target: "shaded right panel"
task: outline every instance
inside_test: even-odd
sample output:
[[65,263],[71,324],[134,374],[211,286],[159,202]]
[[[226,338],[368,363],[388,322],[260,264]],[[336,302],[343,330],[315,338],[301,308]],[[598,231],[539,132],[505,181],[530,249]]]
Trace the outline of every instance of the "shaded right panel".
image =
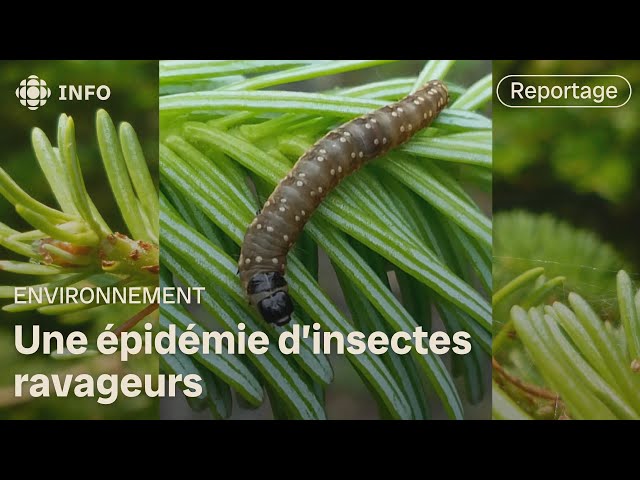
[[640,417],[640,273],[640,189],[640,97],[631,93],[640,87],[640,63],[624,61],[494,61],[494,86],[507,77],[494,96],[494,263],[493,418],[498,419],[624,419]]

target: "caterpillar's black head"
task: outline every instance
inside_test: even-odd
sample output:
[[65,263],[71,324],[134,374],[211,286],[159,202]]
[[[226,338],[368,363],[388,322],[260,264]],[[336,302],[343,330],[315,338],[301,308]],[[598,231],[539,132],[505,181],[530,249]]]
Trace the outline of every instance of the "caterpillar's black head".
[[247,292],[251,301],[256,307],[266,322],[280,326],[286,325],[290,321],[293,310],[293,304],[287,292],[288,287],[284,276],[279,272],[268,272],[254,275],[250,280],[247,287]]
[[290,321],[293,310],[293,305],[287,292],[281,291],[277,291],[277,292],[268,297],[265,298],[258,303],[258,309],[265,321],[280,326],[286,325]]

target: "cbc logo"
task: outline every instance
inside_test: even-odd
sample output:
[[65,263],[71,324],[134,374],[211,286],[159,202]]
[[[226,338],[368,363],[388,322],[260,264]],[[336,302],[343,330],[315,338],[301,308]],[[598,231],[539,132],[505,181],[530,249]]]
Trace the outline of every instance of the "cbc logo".
[[[51,91],[46,82],[35,75],[31,75],[26,79],[21,81],[15,93],[21,104],[33,111],[43,106],[51,96]],[[111,95],[111,91],[108,85],[96,85],[88,84],[82,85],[62,84],[57,87],[59,91],[57,100],[62,101],[89,101],[94,97],[100,101],[105,101],[109,99]]]
[[22,80],[19,87],[16,90],[16,96],[19,100],[21,104],[31,110],[36,110],[45,104],[47,100],[51,95],[51,91],[44,80],[35,75],[31,75],[26,79]]

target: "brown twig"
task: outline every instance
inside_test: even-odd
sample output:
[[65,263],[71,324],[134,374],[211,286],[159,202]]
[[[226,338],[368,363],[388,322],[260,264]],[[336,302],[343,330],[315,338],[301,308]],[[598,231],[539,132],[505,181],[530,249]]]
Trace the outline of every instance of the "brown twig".
[[510,374],[502,367],[496,359],[492,357],[492,366],[500,375],[517,388],[533,396],[549,400],[558,401],[560,400],[560,396],[554,392],[544,388],[529,384]]
[[120,336],[123,332],[128,331],[134,327],[137,323],[155,310],[159,308],[159,304],[155,303],[149,305],[118,327],[115,331],[113,332]]

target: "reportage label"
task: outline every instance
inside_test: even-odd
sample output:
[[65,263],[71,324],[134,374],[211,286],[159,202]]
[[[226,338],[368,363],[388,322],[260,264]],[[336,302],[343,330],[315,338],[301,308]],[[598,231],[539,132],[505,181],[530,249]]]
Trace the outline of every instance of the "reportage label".
[[618,108],[623,106],[630,100],[632,93],[632,88],[628,80],[620,75],[613,74],[609,75],[508,75],[502,78],[496,88],[496,95],[501,103],[510,108]]

